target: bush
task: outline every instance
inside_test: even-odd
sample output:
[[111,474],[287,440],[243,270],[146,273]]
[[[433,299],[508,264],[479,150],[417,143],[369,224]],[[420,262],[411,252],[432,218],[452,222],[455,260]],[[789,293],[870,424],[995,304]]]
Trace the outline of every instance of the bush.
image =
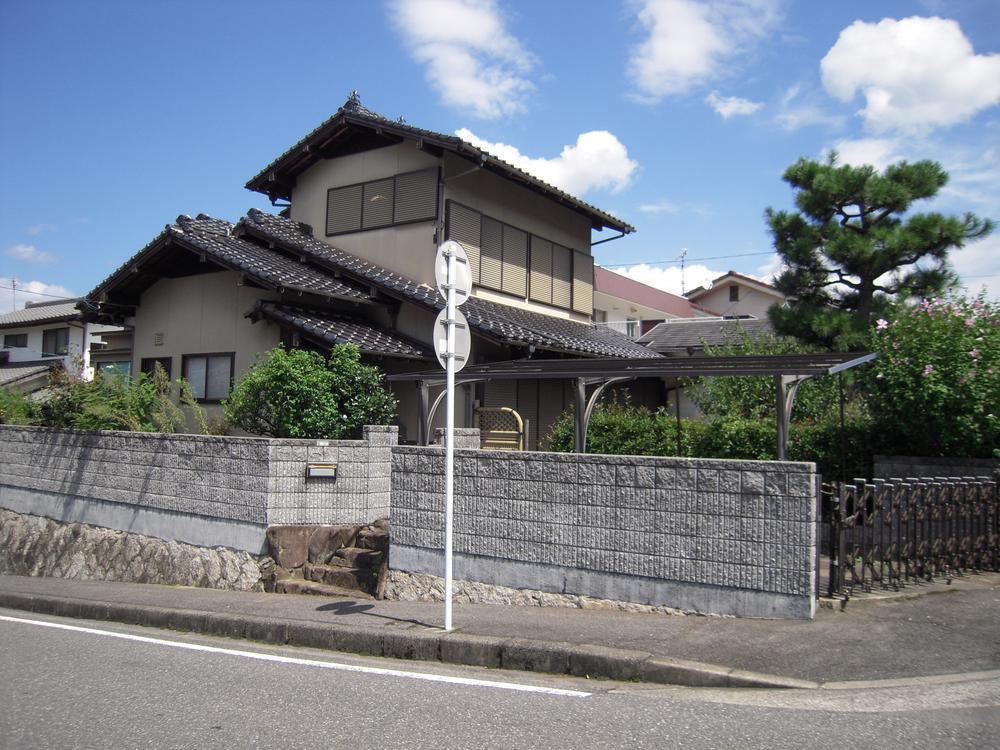
[[[793,423],[790,428],[788,447],[789,459],[795,461],[813,461],[824,478],[832,481],[841,479],[841,431],[839,419],[827,419],[814,423]],[[874,448],[872,423],[869,417],[858,415],[849,415],[845,420],[843,440],[845,449],[845,479],[849,481],[856,477],[872,477]]]
[[1000,307],[980,297],[972,301],[960,298],[926,300],[918,304],[901,304],[887,318],[878,320],[873,330],[873,345],[881,356],[869,370],[870,409],[881,452],[910,455],[988,457],[1000,454]]
[[187,431],[188,421],[183,406],[188,408],[200,432],[206,432],[206,424],[203,412],[194,398],[188,382],[178,380],[181,407],[172,400],[171,384],[163,368],[157,365],[152,375],[142,374],[136,379],[115,375],[98,375],[90,382],[69,376],[65,371],[54,371],[47,396],[38,405],[38,423],[44,426],[64,427],[88,430],[114,430],[175,433]]
[[24,394],[11,391],[4,389],[0,389],[0,424],[21,425],[27,425],[34,424],[38,418],[38,405],[32,401]]
[[397,402],[383,385],[381,372],[375,367],[361,364],[359,349],[350,345],[336,345],[328,359],[315,352],[276,348],[259,360],[240,381],[222,406],[228,423],[254,434],[285,438],[336,438],[358,436],[364,424],[390,424],[395,417]]

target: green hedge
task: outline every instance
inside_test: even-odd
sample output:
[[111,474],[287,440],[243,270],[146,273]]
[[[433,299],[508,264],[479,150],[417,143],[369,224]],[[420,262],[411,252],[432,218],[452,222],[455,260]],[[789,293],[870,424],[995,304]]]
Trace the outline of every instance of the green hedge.
[[[676,416],[665,409],[654,411],[642,407],[612,403],[595,408],[588,430],[587,452],[597,454],[698,457],[706,458],[772,460],[776,458],[777,427],[775,419],[717,418],[710,421],[681,420],[681,449],[678,454]],[[793,423],[790,429],[788,452],[790,460],[815,462],[823,476],[840,478],[841,431],[838,420],[829,419],[812,423]],[[870,475],[873,450],[870,424],[867,419],[852,415],[845,423],[847,455],[847,478]],[[573,413],[567,411],[554,425],[549,436],[551,450],[565,452],[573,451],[574,429]]]

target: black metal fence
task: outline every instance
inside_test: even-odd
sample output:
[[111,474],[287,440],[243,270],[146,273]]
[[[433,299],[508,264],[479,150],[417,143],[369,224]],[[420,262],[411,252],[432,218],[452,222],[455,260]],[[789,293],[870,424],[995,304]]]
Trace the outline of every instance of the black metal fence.
[[942,579],[950,582],[952,577],[970,572],[1000,569],[1000,477],[909,478],[822,484],[821,545],[829,556],[828,596],[850,597],[856,590],[871,591],[873,587],[896,590],[909,583]]

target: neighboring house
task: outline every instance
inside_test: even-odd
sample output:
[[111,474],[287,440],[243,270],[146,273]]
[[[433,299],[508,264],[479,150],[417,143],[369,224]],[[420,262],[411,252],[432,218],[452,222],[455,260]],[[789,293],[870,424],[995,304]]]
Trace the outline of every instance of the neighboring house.
[[686,298],[700,306],[722,317],[747,317],[766,319],[768,309],[775,304],[785,304],[787,297],[774,286],[734,271],[729,272],[715,279],[707,287],[698,287],[685,294]]
[[[259,355],[281,344],[327,350],[336,343],[356,343],[366,360],[389,372],[406,372],[437,367],[431,344],[435,314],[443,305],[434,286],[433,262],[438,244],[448,238],[459,240],[468,251],[474,284],[472,297],[462,307],[473,334],[472,361],[477,363],[531,357],[658,357],[615,331],[593,326],[593,260],[590,252],[591,230],[607,228],[623,233],[634,231],[629,225],[452,136],[419,129],[368,111],[353,94],[339,111],[249,181],[246,186],[284,203],[281,217],[254,209],[234,224],[201,214],[194,218],[181,216],[88,295],[86,319],[134,328],[132,369],[147,372],[158,362],[175,378],[185,376],[204,403],[219,402]],[[476,403],[514,407],[531,422],[534,436],[544,433],[571,400],[563,383],[532,381],[528,383],[481,383],[462,389],[456,410],[458,426],[471,425]],[[396,388],[405,437],[416,438],[417,391],[411,386]]]
[[678,319],[666,321],[655,326],[636,341],[641,344],[660,354],[670,357],[703,355],[706,346],[716,347],[726,344],[741,344],[747,337],[754,338],[773,334],[773,329],[767,319],[733,318],[717,318]]
[[[667,357],[687,357],[704,355],[705,346],[719,346],[727,344],[740,344],[748,338],[773,335],[773,329],[767,319],[735,318],[713,318],[678,319],[668,320],[655,326],[636,341]],[[667,402],[671,408],[679,408],[682,418],[701,418],[701,412],[688,395],[683,384],[668,384]],[[673,390],[679,385],[679,394]]]
[[82,300],[74,299],[49,302],[28,302],[23,309],[0,315],[0,370],[19,371],[16,378],[12,372],[0,373],[0,384],[10,388],[16,384],[20,390],[30,391],[46,385],[48,372],[53,366],[64,367],[66,371],[89,379],[94,374],[90,356],[91,348],[102,343],[102,336],[111,329],[107,326],[83,321],[77,306]]
[[668,319],[682,319],[710,315],[687,299],[642,283],[634,279],[598,266],[594,270],[594,310],[593,319],[596,324],[609,327],[635,339],[649,331],[654,325]]

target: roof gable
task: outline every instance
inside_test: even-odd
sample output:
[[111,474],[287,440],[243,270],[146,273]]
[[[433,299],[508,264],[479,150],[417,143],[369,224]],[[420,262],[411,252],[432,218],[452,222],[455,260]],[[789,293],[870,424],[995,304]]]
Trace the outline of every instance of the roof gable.
[[636,231],[631,225],[587,203],[456,136],[410,126],[402,118],[391,120],[363,106],[355,91],[346,102],[329,118],[274,160],[246,183],[247,189],[265,194],[273,201],[280,199],[290,200],[292,190],[299,175],[321,160],[398,143],[406,139],[415,140],[420,147],[437,154],[449,151],[480,165],[484,168],[588,217],[594,229],[608,228],[625,233]]
[[781,300],[785,300],[786,296],[773,285],[731,270],[726,273],[712,280],[708,287],[700,286],[686,293],[685,297],[692,300],[700,299],[718,288],[720,284],[729,282],[767,294]]

